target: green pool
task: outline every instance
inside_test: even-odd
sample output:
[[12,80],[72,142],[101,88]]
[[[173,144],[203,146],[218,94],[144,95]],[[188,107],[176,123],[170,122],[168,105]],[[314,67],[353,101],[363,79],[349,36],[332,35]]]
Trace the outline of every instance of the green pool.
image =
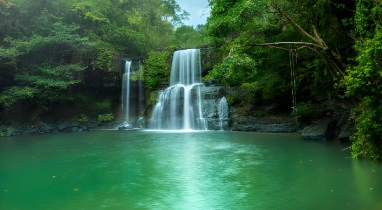
[[199,210],[274,209],[382,209],[382,165],[374,162],[348,158],[350,151],[345,149],[348,145],[331,142],[317,142],[305,141],[295,134],[246,133],[236,132],[187,132],[117,131],[96,131],[79,133],[34,135],[8,138],[0,138],[0,209],[14,210],[29,209],[47,210],[70,209],[191,209]]

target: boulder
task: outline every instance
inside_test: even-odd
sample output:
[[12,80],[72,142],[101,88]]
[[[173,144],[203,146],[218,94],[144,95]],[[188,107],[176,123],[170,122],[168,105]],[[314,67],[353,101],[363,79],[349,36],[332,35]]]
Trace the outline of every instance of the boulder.
[[79,127],[79,122],[73,122],[69,123],[69,126],[72,127]]
[[42,125],[39,129],[39,132],[42,133],[50,133],[52,132],[54,128],[53,126],[48,124],[46,124]]
[[340,131],[340,135],[339,133],[338,139],[342,142],[349,142],[350,140],[350,136],[351,136],[356,133],[356,129],[355,126],[351,126],[351,127],[346,126],[346,128]]
[[63,123],[58,126],[58,130],[61,131],[65,129],[70,126],[70,123],[64,122],[66,123]]
[[77,132],[79,130],[80,124],[77,122],[67,122],[63,123],[59,125],[58,126],[58,130],[60,131],[64,131],[68,132],[72,131],[73,132]]
[[82,128],[78,127],[71,127],[71,131],[74,132],[81,132],[84,130]]
[[333,137],[334,129],[330,126],[331,120],[332,119],[325,119],[323,120],[318,122],[318,123],[308,126],[304,128],[301,135],[303,139],[308,140],[329,140]]

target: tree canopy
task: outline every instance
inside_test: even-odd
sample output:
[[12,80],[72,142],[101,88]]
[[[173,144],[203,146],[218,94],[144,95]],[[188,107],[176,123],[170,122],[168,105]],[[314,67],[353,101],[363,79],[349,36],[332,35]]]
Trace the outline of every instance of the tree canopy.
[[[380,1],[353,0],[349,1],[337,0],[308,1],[298,0],[262,0],[258,1],[250,0],[210,0],[211,14],[207,21],[206,32],[211,38],[213,46],[222,50],[221,62],[214,67],[207,77],[213,77],[225,84],[238,86],[250,93],[249,102],[259,101],[259,97],[280,101],[280,94],[280,90],[292,89],[293,100],[291,105],[296,109],[295,94],[299,95],[298,99],[305,102],[311,100],[316,96],[322,96],[332,100],[338,98],[351,97],[360,99],[360,106],[354,110],[352,118],[357,128],[357,133],[352,138],[352,153],[354,157],[364,157],[374,159],[382,159],[382,133],[381,73],[381,25],[382,5]],[[270,83],[272,88],[267,88]]]
[[[298,61],[299,65],[294,66],[298,83],[310,80],[311,87],[300,87],[299,89],[306,89],[311,92],[316,89],[326,81],[340,81],[345,74],[348,63],[342,58],[354,54],[352,48],[354,41],[351,37],[352,26],[344,23],[352,18],[354,6],[351,2],[315,1],[300,1],[296,0],[284,1],[258,1],[244,0],[234,1],[215,0],[209,1],[212,11],[207,23],[207,34],[214,37],[214,45],[223,47],[229,55],[233,55],[228,51],[240,51],[257,60],[254,63],[259,69],[253,77],[262,72],[267,72],[263,75],[266,79],[270,71],[275,70],[274,74],[281,75],[286,81],[288,74],[282,73],[291,69],[291,60]],[[218,71],[225,68],[217,68],[214,75],[225,75]],[[274,61],[285,64],[277,66]],[[238,76],[249,76],[238,72]],[[286,53],[277,52],[280,50]]]
[[[182,21],[188,18],[189,14],[185,11],[173,0],[88,0],[84,1],[76,0],[40,0],[36,1],[16,0],[0,0],[0,7],[0,65],[0,106],[3,110],[9,108],[18,101],[28,101],[44,109],[49,109],[55,102],[72,100],[71,88],[78,86],[86,86],[84,78],[84,71],[94,69],[103,70],[105,66],[112,66],[113,57],[117,54],[134,57],[146,56],[150,51],[163,49],[170,45],[183,43],[175,43],[175,31],[181,31],[180,28],[184,28]],[[189,36],[185,33],[194,33],[194,36],[201,37],[192,27],[192,31],[182,32],[182,36]],[[193,44],[199,41],[194,39]]]

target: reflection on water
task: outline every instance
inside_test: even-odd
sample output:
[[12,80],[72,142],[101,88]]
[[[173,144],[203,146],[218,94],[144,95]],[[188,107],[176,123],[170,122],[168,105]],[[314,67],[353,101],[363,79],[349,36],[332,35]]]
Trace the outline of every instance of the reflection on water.
[[341,150],[348,145],[341,145],[334,142],[324,143],[304,141],[296,134],[278,134],[223,132],[192,132],[188,133],[172,132],[124,131],[101,131],[97,132],[26,136],[0,139],[0,209],[382,209],[382,164],[367,161],[347,158],[350,152]]

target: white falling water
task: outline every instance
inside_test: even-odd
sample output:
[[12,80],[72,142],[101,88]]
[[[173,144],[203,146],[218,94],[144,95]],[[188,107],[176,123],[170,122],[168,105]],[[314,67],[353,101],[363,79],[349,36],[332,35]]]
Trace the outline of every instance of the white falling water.
[[229,108],[228,103],[225,97],[222,97],[220,101],[219,100],[218,108],[218,112],[220,123],[220,130],[224,130],[223,121],[224,121],[228,120],[229,116]]
[[143,84],[142,79],[142,75],[143,75],[141,67],[141,60],[139,60],[138,67],[139,68],[138,72],[139,76],[138,85],[139,89],[138,98],[138,103],[139,108],[138,110],[140,114],[144,109],[145,105],[145,93]]
[[122,110],[124,110],[125,116],[125,122],[129,122],[129,117],[130,93],[130,73],[131,61],[125,61],[125,69],[122,80]]
[[202,85],[201,78],[201,70],[200,49],[189,49],[187,50],[182,50],[174,52],[170,79],[170,86],[160,93],[157,104],[155,105],[150,123],[150,128],[156,130],[206,130],[206,123],[203,115],[201,106],[202,102],[201,99],[200,86]]

